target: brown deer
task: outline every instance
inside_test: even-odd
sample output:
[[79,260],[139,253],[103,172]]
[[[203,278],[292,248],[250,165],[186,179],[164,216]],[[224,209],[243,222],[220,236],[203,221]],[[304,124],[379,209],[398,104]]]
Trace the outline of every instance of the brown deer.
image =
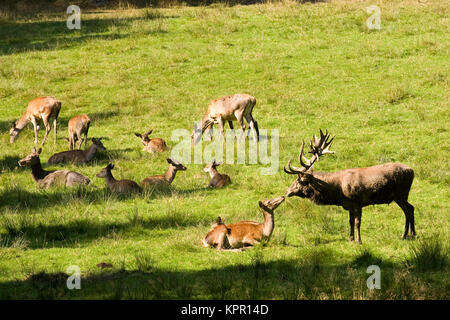
[[114,167],[114,165],[110,163],[97,174],[97,177],[105,179],[107,186],[111,192],[120,194],[133,193],[138,193],[142,191],[141,187],[135,182],[131,180],[123,179],[125,180],[116,180],[112,175],[111,171]]
[[[201,139],[201,135],[208,129],[208,130],[212,129],[213,124],[218,124],[220,132],[223,138],[225,136],[224,131],[224,124],[227,120],[229,125],[233,131],[233,125],[232,121],[237,120],[242,130],[243,135],[245,132],[245,128],[244,117],[249,125],[249,130],[252,129],[254,139],[259,141],[259,131],[258,126],[252,115],[252,110],[256,103],[256,99],[252,96],[247,94],[236,94],[217,99],[210,102],[206,112],[203,117],[201,123],[201,134],[198,135],[195,141],[196,144]],[[191,136],[193,140],[195,136],[196,130],[195,129]]]
[[163,139],[159,138],[151,138],[151,140],[148,136],[154,131],[152,130],[149,131],[143,134],[135,133],[135,135],[141,139],[143,146],[143,150],[150,153],[158,152],[162,152],[168,149],[165,141]]
[[169,167],[166,173],[162,175],[157,175],[148,177],[143,180],[141,184],[144,187],[168,187],[173,181],[176,175],[177,171],[184,171],[187,169],[185,166],[178,162],[172,159],[169,158],[165,160],[169,163]]
[[[84,140],[86,149],[87,137],[90,125],[90,118],[85,114],[81,114],[83,115],[78,115],[71,118],[68,123],[69,148],[69,150],[73,150],[75,147],[75,142],[78,141],[78,149],[79,151]],[[81,136],[84,135],[84,138]]]
[[57,153],[51,156],[48,161],[48,164],[67,163],[80,163],[85,164],[93,159],[97,151],[102,151],[106,150],[106,149],[101,141],[102,138],[92,138],[92,145],[88,149],[84,150],[71,150]]
[[53,97],[45,96],[36,98],[29,102],[25,112],[20,119],[12,123],[12,127],[10,131],[10,143],[14,143],[18,137],[21,130],[30,122],[33,124],[35,137],[34,143],[38,144],[38,133],[39,127],[37,123],[37,119],[42,119],[46,132],[41,144],[44,144],[51,129],[50,121],[53,119],[54,136],[54,144],[56,144],[57,134],[57,120],[61,107],[61,102]]
[[33,148],[33,152],[17,162],[21,166],[27,166],[31,167],[33,179],[36,181],[39,188],[47,189],[48,188],[57,185],[61,185],[69,187],[73,186],[82,185],[87,185],[91,182],[89,178],[79,173],[67,170],[47,171],[42,168],[40,160],[40,155],[42,151],[41,147],[37,152],[35,147]]
[[382,204],[388,204],[395,201],[405,213],[406,221],[403,239],[407,238],[409,227],[413,238],[416,234],[414,223],[414,208],[407,200],[414,176],[413,170],[406,165],[399,163],[388,163],[365,168],[348,169],[336,172],[313,172],[313,166],[316,160],[318,161],[321,155],[335,153],[329,150],[334,137],[330,141],[328,132],[324,133],[320,129],[320,138],[314,136],[309,146],[309,151],[313,156],[308,160],[303,156],[304,140],[300,149],[299,160],[301,167],[293,167],[289,160],[288,169],[284,168],[284,172],[299,176],[286,191],[285,196],[298,196],[302,198],[307,198],[319,205],[335,205],[340,206],[349,211],[350,235],[350,241],[354,241],[354,230],[355,224],[357,229],[357,242],[361,243],[360,229],[362,212],[362,208],[369,205]]
[[232,224],[225,224],[225,220],[223,220],[219,217],[208,233],[203,239],[202,242],[204,247],[215,247],[219,250],[224,249],[239,249],[258,244],[263,240],[268,240],[273,232],[274,226],[274,211],[285,199],[284,195],[280,197],[269,200],[260,201],[259,205],[263,212],[264,216],[264,223],[259,223],[252,221],[243,221]]
[[211,179],[208,185],[208,187],[219,188],[223,187],[229,184],[231,184],[231,180],[229,176],[225,174],[221,174],[217,171],[217,167],[222,163],[217,163],[215,159],[211,162],[211,163],[204,168],[203,167],[203,171],[209,173],[211,177]]

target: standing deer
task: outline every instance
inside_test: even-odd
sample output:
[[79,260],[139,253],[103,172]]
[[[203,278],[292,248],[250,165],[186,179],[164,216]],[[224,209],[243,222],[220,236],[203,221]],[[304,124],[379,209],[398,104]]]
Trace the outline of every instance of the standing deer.
[[150,153],[158,152],[162,152],[166,150],[167,148],[166,142],[163,139],[159,138],[151,138],[151,140],[148,136],[154,131],[152,130],[149,131],[143,134],[136,133],[134,134],[142,140],[143,147],[144,145],[143,150]]
[[114,165],[110,163],[97,174],[97,177],[101,178],[105,178],[107,186],[111,192],[120,194],[133,193],[138,193],[142,191],[141,187],[135,182],[131,180],[123,179],[125,180],[116,180],[112,175],[111,171],[114,167]]
[[216,168],[222,163],[217,163],[214,159],[211,163],[204,168],[203,167],[203,171],[209,173],[211,177],[211,179],[208,185],[208,187],[219,188],[223,187],[229,184],[231,184],[231,180],[229,176],[225,174],[220,174]]
[[151,186],[160,187],[168,187],[173,181],[176,175],[177,171],[185,171],[187,168],[180,163],[172,159],[169,158],[165,160],[169,163],[169,167],[166,173],[162,175],[157,175],[148,177],[143,180],[141,184],[144,187],[153,187]]
[[54,144],[56,144],[57,134],[57,120],[61,107],[61,102],[53,97],[45,96],[36,98],[29,102],[25,112],[20,119],[12,123],[12,127],[10,131],[10,143],[14,143],[18,137],[21,130],[30,122],[33,124],[35,137],[34,144],[38,144],[38,133],[39,127],[37,123],[38,118],[42,120],[46,130],[42,143],[43,146],[51,129],[50,121],[53,119],[54,136]]
[[[208,129],[208,130],[212,129],[213,124],[218,124],[220,132],[223,138],[225,136],[224,131],[224,124],[227,120],[229,125],[233,131],[233,125],[232,121],[237,120],[242,130],[242,136],[245,132],[245,128],[244,117],[249,125],[249,130],[252,129],[254,139],[259,141],[259,131],[258,126],[252,115],[252,110],[256,103],[256,99],[252,96],[247,94],[236,94],[217,99],[210,102],[206,112],[203,117],[201,123],[201,133],[194,142],[196,143],[201,139],[201,135]],[[194,140],[196,130],[195,129],[191,136]]]
[[[87,137],[90,125],[90,118],[85,114],[81,114],[83,115],[78,115],[71,118],[68,123],[69,148],[69,150],[73,150],[75,147],[75,143],[78,139],[78,150],[80,150],[84,139],[85,147],[86,149]],[[84,135],[84,138],[81,137]]]
[[304,140],[300,149],[299,160],[301,167],[293,167],[289,160],[288,169],[284,168],[284,172],[299,176],[287,190],[285,196],[298,196],[302,198],[307,198],[319,205],[335,205],[340,206],[349,211],[350,235],[350,241],[354,241],[354,225],[357,229],[357,242],[361,244],[360,227],[363,207],[378,204],[388,204],[395,201],[405,213],[406,221],[403,239],[407,238],[410,227],[412,237],[416,235],[414,223],[414,208],[407,200],[414,176],[413,170],[406,165],[399,163],[388,163],[365,168],[348,169],[336,172],[313,172],[313,165],[321,155],[335,153],[329,150],[334,137],[330,141],[328,131],[324,135],[321,129],[319,139],[315,135],[309,145],[309,152],[313,155],[311,159],[306,159],[303,153]]
[[224,249],[237,249],[255,245],[264,240],[268,240],[273,232],[274,226],[274,211],[285,199],[284,195],[275,199],[260,201],[259,205],[263,212],[264,218],[264,223],[259,223],[252,221],[243,221],[226,225],[224,220],[219,217],[208,233],[203,239],[202,242],[204,247],[215,247],[219,250]]
[[41,147],[37,152],[35,147],[33,148],[33,152],[17,162],[21,166],[27,166],[31,167],[33,179],[37,182],[38,187],[45,189],[57,185],[69,186],[68,187],[80,185],[87,185],[91,182],[89,178],[79,173],[67,170],[47,171],[42,168],[40,160],[40,155],[42,151]]
[[80,163],[84,164],[92,160],[95,155],[97,151],[102,151],[106,150],[106,149],[101,141],[101,138],[92,138],[92,145],[86,150],[71,150],[58,153],[51,156],[48,161],[49,164],[65,163],[69,162],[70,163]]

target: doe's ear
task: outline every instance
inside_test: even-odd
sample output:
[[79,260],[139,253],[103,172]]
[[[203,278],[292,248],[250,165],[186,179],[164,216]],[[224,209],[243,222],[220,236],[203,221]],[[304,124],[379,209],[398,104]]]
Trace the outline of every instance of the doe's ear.
[[36,153],[41,154],[42,150],[42,148],[39,148],[38,152]]
[[260,201],[258,202],[259,206],[259,207],[263,208],[263,204],[262,201]]
[[107,168],[112,169],[114,168],[114,164],[110,163],[109,163],[107,167]]
[[136,136],[140,138],[142,138],[142,135],[138,133],[134,133],[135,135]]
[[169,164],[174,164],[173,160],[169,158],[166,159]]
[[11,128],[14,129],[15,127],[15,122],[13,122],[15,121],[11,122]]
[[37,151],[35,147],[33,147],[32,152],[36,153]]

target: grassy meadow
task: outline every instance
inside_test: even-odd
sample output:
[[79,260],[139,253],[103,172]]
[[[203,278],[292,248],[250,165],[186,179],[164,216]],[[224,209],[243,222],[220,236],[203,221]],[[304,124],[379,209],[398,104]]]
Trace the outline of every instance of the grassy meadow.
[[[82,9],[81,30],[67,30],[65,11],[13,17],[0,11],[0,255],[0,299],[449,299],[450,277],[448,258],[450,221],[450,140],[448,7],[444,1],[429,0],[424,3],[409,1],[334,1],[315,3],[280,2],[245,6],[218,4],[197,7]],[[307,199],[289,198],[275,211],[275,228],[270,241],[244,252],[220,252],[202,247],[200,241],[219,214],[229,222],[264,219],[257,201],[282,195],[296,177],[285,174],[282,169],[289,159],[296,161],[302,139],[308,139],[321,128],[337,135],[332,148],[336,153],[317,162],[314,170],[331,171],[400,161],[415,169],[415,179],[408,199],[415,206],[416,240],[401,241],[405,218],[397,204],[364,207],[361,227],[362,245],[348,242],[348,212],[335,206],[316,206]],[[170,151],[158,154],[145,153],[134,133],[154,129],[152,136],[164,138],[172,148],[177,142],[170,139],[174,129],[192,130],[194,121],[200,120],[210,100],[226,95],[243,92],[257,97],[253,114],[261,129],[279,129],[279,171],[273,175],[260,175],[261,164],[223,164],[218,170],[229,175],[234,183],[222,190],[206,189],[210,177],[201,171],[203,164],[185,164],[189,170],[178,173],[170,191],[162,193],[152,192],[130,197],[110,195],[104,180],[94,176],[110,162],[115,163],[114,177],[140,182],[147,176],[165,172]],[[30,100],[41,95],[53,95],[62,102],[57,145],[53,145],[52,131],[40,157],[45,169],[72,169],[90,177],[91,185],[85,188],[38,190],[29,169],[18,166],[17,161],[32,151],[34,135],[31,123],[23,130],[15,144],[9,144],[10,123],[21,116]],[[53,153],[67,150],[67,121],[73,116],[84,112],[92,118],[89,137],[103,137],[106,150],[88,165],[47,165],[47,160]],[[375,4],[381,8],[381,30],[367,30],[365,7]],[[381,290],[367,290],[367,266],[375,264],[381,267]],[[73,264],[81,269],[81,290],[66,289],[66,269]],[[100,262],[111,263],[113,268],[97,268]]]

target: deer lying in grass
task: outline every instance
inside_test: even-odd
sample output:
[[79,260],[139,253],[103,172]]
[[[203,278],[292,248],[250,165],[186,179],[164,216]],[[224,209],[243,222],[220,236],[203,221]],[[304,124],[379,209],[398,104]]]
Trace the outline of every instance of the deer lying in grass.
[[67,170],[47,171],[42,168],[40,160],[40,155],[42,151],[41,147],[37,152],[35,147],[33,148],[33,152],[17,162],[21,166],[27,166],[31,167],[32,175],[38,186],[40,188],[46,189],[53,186],[58,185],[68,186],[68,187],[80,185],[87,185],[91,182],[89,178],[79,173]]
[[151,138],[151,140],[148,136],[154,131],[152,130],[149,131],[143,134],[135,133],[135,135],[141,139],[143,146],[143,150],[150,153],[158,152],[162,152],[168,149],[165,141],[163,139],[159,138]]
[[54,136],[54,144],[56,144],[57,134],[57,120],[61,107],[61,102],[53,97],[45,96],[36,98],[29,102],[25,112],[20,119],[12,123],[12,127],[10,131],[10,143],[14,143],[18,137],[21,130],[30,122],[33,124],[35,137],[34,144],[38,144],[38,133],[39,127],[37,123],[37,119],[42,119],[46,132],[41,144],[44,144],[51,129],[50,121],[53,119]]
[[[212,129],[213,124],[218,124],[220,132],[224,138],[224,125],[225,121],[228,121],[230,128],[233,129],[232,121],[237,120],[242,130],[243,135],[245,132],[245,128],[244,117],[249,125],[249,130],[252,129],[253,134],[253,138],[259,140],[259,131],[258,126],[252,115],[252,110],[256,103],[256,99],[252,96],[247,94],[236,94],[234,95],[224,97],[211,101],[201,121],[201,134],[200,133],[195,141],[196,144],[201,139],[201,135],[207,130]],[[191,136],[193,140],[195,136],[195,129]]]
[[263,212],[264,216],[264,223],[259,223],[252,221],[243,221],[228,225],[219,217],[208,233],[202,241],[204,247],[215,247],[219,250],[226,249],[239,249],[255,245],[264,240],[268,240],[273,232],[274,226],[274,211],[285,199],[284,195],[275,199],[260,201],[259,205]]
[[[82,115],[78,115],[71,118],[68,123],[69,148],[69,150],[73,150],[75,147],[75,143],[78,139],[78,150],[80,150],[84,139],[85,147],[86,149],[88,130],[89,132],[90,119],[87,115],[83,114]],[[84,138],[81,136],[84,135]]]
[[131,180],[123,179],[125,180],[116,180],[112,175],[111,171],[114,167],[114,165],[110,163],[97,174],[97,177],[101,178],[105,178],[107,186],[111,192],[120,194],[133,193],[138,193],[142,191],[141,187],[135,182]]
[[298,196],[302,198],[307,198],[319,205],[335,205],[340,206],[349,211],[350,235],[350,241],[354,241],[354,225],[357,229],[357,242],[361,244],[360,228],[362,212],[362,208],[369,205],[382,204],[388,204],[395,201],[405,213],[406,221],[403,239],[407,238],[410,227],[412,237],[416,235],[414,223],[414,208],[407,200],[414,176],[413,170],[406,165],[399,163],[388,163],[365,168],[348,169],[336,172],[313,172],[313,165],[322,155],[332,153],[329,149],[334,137],[329,141],[329,133],[324,134],[320,129],[320,138],[314,136],[309,146],[309,152],[313,155],[311,159],[306,159],[303,154],[304,142],[302,144],[299,156],[299,161],[302,167],[293,167],[289,160],[288,169],[284,168],[284,172],[299,176],[287,190],[285,196]]
[[211,179],[208,185],[208,187],[219,188],[223,187],[229,184],[231,184],[231,180],[229,176],[225,174],[219,174],[216,168],[222,163],[217,163],[214,159],[211,163],[204,168],[203,167],[203,171],[209,173],[211,177]]
[[92,160],[95,155],[97,151],[102,151],[106,150],[106,149],[101,141],[101,138],[92,138],[92,145],[88,149],[84,150],[71,150],[58,153],[51,156],[48,161],[49,164],[66,163],[80,163],[84,164]]
[[169,167],[166,173],[162,175],[157,175],[148,177],[143,180],[141,184],[144,187],[168,187],[173,181],[176,175],[177,171],[185,171],[187,168],[180,163],[172,159],[169,158],[165,160],[169,163]]

